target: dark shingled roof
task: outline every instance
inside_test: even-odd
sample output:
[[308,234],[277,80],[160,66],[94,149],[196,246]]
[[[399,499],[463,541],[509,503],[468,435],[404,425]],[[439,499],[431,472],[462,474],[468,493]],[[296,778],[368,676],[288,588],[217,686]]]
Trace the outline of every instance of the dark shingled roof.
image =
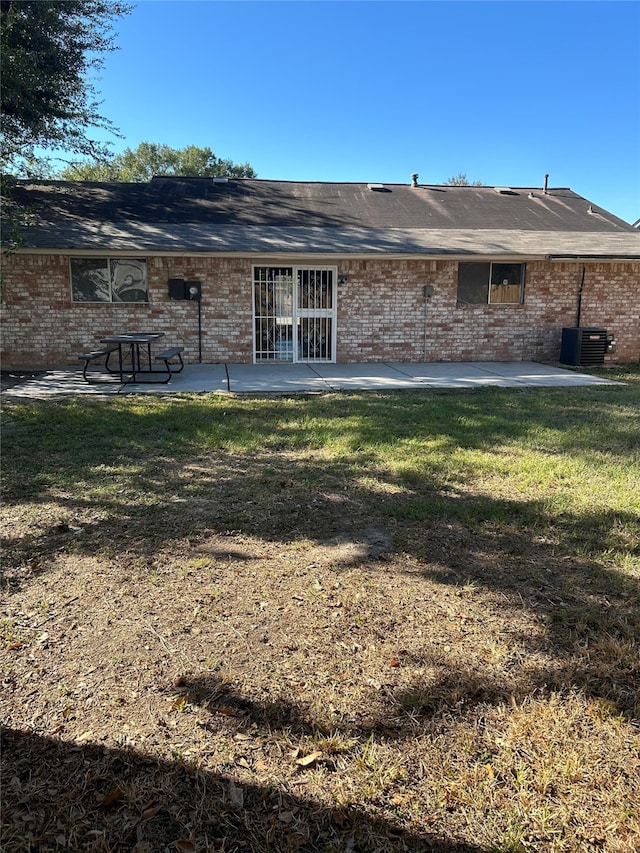
[[147,183],[112,183],[47,181],[19,182],[13,196],[35,214],[35,224],[24,231],[27,245],[36,248],[168,251],[359,253],[464,254],[508,253],[610,256],[640,258],[640,236],[635,228],[566,188],[511,188],[345,183],[158,177]]

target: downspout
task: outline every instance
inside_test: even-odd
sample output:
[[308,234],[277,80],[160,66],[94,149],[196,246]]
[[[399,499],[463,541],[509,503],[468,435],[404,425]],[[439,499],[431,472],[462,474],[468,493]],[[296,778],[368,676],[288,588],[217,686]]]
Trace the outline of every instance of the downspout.
[[585,264],[583,264],[582,269],[581,279],[579,288],[577,302],[577,308],[576,327],[580,327],[582,298],[585,278],[586,270]]
[[201,300],[199,297],[197,301],[198,303],[198,346],[199,358],[198,360],[201,365],[202,361],[202,331],[201,308]]
[[427,351],[428,341],[427,332],[428,310],[428,298],[425,297],[424,302],[423,339],[423,362],[426,363],[427,361]]

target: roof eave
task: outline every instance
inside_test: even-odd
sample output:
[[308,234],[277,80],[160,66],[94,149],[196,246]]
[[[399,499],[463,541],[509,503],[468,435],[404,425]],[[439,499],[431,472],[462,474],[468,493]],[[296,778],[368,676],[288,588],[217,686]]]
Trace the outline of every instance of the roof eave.
[[44,255],[54,254],[73,257],[144,257],[152,255],[156,257],[202,257],[225,258],[272,258],[296,260],[304,257],[331,260],[346,258],[353,260],[401,260],[414,259],[467,261],[471,259],[493,260],[497,257],[506,260],[524,261],[531,260],[547,260],[549,256],[541,254],[503,253],[469,253],[449,252],[440,249],[432,251],[412,252],[352,252],[344,251],[324,252],[311,249],[303,249],[292,251],[276,250],[208,250],[192,248],[184,248],[171,250],[139,247],[131,248],[78,248],[66,246],[62,247],[22,247],[14,249],[11,254]]
[[495,261],[497,257],[504,261],[523,262],[539,261],[560,262],[640,262],[640,255],[630,254],[601,255],[595,254],[565,254],[501,252],[450,252],[440,249],[418,252],[348,252],[343,250],[334,252],[321,252],[310,249],[301,249],[296,251],[232,250],[205,250],[185,248],[166,250],[142,247],[113,249],[109,248],[43,247],[22,246],[13,250],[11,254],[24,254],[45,255],[56,254],[72,257],[146,257],[150,255],[158,257],[195,257],[267,259],[298,261],[302,258],[311,258],[334,263],[338,260],[380,260],[384,261],[413,259],[417,260],[480,261]]

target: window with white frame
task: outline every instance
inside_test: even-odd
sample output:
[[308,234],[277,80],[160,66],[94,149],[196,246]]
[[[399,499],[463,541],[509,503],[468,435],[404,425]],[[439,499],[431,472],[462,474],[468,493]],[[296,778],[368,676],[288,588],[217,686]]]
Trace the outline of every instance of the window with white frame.
[[255,266],[253,270],[254,288],[255,360],[260,361],[267,360],[301,362],[323,361],[328,362],[335,360],[336,300],[336,268],[311,266],[273,267]]
[[458,305],[505,304],[521,304],[524,300],[524,289],[526,264],[505,262],[488,263],[462,262],[458,264],[458,275],[457,298]]
[[149,302],[146,260],[142,259],[108,258],[83,257],[70,259],[72,302]]

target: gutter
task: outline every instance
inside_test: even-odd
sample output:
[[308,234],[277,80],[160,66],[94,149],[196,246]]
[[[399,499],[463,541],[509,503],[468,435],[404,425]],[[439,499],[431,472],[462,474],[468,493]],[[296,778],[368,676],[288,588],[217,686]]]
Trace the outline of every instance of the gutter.
[[640,261],[640,255],[588,255],[584,254],[576,255],[547,255],[545,259],[549,261]]

